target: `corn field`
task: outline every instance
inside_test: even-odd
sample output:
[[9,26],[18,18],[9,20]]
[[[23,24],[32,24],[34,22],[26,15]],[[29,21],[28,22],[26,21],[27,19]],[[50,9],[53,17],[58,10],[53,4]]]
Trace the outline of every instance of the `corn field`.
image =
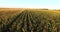
[[60,32],[60,11],[42,11],[38,10],[40,11],[34,10],[24,10],[23,12],[19,13],[18,12],[13,15],[12,13],[12,15],[8,14],[9,15],[11,16],[4,15],[6,16],[2,15],[5,17],[0,17],[0,32]]

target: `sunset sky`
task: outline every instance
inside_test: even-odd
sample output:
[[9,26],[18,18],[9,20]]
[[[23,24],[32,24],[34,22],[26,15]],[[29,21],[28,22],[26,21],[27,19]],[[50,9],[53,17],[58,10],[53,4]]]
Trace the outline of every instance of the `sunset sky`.
[[5,7],[10,8],[43,8],[56,9],[60,9],[60,0],[0,0],[0,7],[4,7],[5,9]]

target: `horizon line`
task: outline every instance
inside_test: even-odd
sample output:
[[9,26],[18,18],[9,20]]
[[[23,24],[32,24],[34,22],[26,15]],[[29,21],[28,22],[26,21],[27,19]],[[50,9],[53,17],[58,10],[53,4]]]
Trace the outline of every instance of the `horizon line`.
[[55,9],[60,10],[60,8],[41,8],[35,7],[37,8],[31,7],[0,7],[1,8],[23,8],[28,9],[26,8],[31,9]]

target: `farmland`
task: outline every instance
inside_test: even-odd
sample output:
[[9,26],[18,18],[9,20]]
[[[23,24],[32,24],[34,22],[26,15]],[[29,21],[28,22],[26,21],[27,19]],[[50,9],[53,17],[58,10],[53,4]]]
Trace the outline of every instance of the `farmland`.
[[0,32],[60,32],[60,11],[58,10],[48,10],[46,9],[47,10],[43,9],[11,9],[13,10],[9,9],[7,10],[6,8],[6,11],[2,9],[0,9],[1,10],[0,13]]

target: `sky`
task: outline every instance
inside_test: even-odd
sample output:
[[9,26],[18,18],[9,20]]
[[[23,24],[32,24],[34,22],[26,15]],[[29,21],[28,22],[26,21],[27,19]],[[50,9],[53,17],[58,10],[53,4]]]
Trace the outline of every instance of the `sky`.
[[0,7],[7,8],[42,8],[55,9],[60,9],[60,0],[0,0]]

